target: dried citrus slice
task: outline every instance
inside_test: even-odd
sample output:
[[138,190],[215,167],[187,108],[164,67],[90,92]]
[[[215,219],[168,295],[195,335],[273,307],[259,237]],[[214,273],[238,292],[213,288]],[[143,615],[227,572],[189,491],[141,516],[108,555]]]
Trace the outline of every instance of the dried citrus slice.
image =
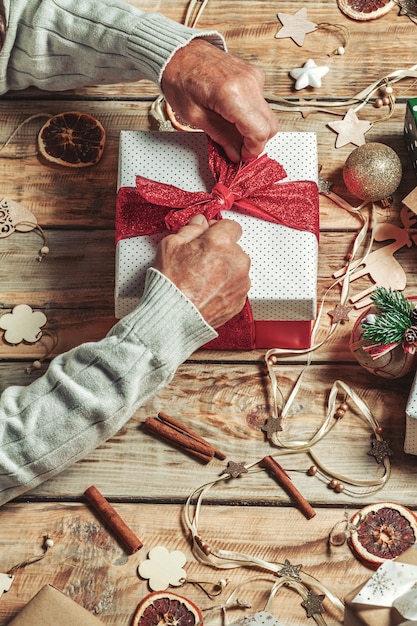
[[393,0],[336,0],[341,11],[353,19],[363,21],[376,19],[388,13],[396,4]]
[[41,129],[38,136],[39,152],[49,161],[70,167],[86,167],[96,164],[100,159],[103,153],[106,135],[104,128],[99,121],[89,114],[75,111],[58,114],[50,118]]
[[193,602],[181,596],[168,591],[156,591],[146,596],[142,601],[137,608],[132,621],[132,626],[194,626],[198,623],[202,625],[202,612]]
[[187,132],[194,132],[198,131],[201,132],[201,130],[191,125],[186,122],[176,113],[175,113],[170,104],[167,101],[165,104],[167,116],[172,125],[175,129]]
[[373,569],[377,569],[383,562],[393,559],[415,544],[417,537],[417,516],[410,510],[402,505],[391,503],[380,503],[366,506],[356,513],[351,519],[351,523],[355,525],[358,530],[353,530],[349,541],[352,551],[363,564]]

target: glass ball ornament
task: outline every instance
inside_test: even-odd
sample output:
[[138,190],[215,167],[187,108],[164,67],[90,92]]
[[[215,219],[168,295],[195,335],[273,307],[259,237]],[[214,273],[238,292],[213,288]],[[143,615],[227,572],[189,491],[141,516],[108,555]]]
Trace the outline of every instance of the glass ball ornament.
[[402,180],[402,167],[400,159],[395,151],[385,144],[375,142],[364,144],[353,150],[346,160],[343,170],[343,179],[348,190],[356,197],[369,202],[376,202],[387,198],[395,192]]

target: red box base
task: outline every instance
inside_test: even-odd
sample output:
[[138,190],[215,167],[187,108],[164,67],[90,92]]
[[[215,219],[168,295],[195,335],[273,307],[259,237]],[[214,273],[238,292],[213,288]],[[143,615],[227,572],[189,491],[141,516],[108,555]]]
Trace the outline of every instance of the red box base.
[[290,349],[305,349],[311,347],[311,335],[312,325],[311,321],[255,321],[255,338],[256,348],[261,349],[279,348]]

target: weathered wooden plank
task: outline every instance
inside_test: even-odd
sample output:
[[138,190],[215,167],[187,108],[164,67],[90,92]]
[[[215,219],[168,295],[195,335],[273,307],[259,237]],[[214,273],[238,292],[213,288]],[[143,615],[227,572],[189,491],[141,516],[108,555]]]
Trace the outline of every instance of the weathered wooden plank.
[[[57,335],[59,342],[54,354],[63,351],[80,344],[82,340],[98,340],[115,324],[113,299],[114,287],[114,236],[111,230],[100,231],[96,230],[70,231],[48,230],[50,253],[41,264],[35,259],[42,240],[34,233],[16,233],[0,241],[0,258],[1,310],[7,312],[15,305],[25,303],[36,309],[43,309],[48,319],[47,327]],[[345,256],[350,249],[353,239],[353,233],[323,232],[321,236],[319,259],[318,298],[319,304],[333,282],[333,273],[344,266]],[[340,325],[317,358],[326,361],[333,359],[352,360],[347,344],[354,321],[361,312],[353,310],[351,314],[351,322]],[[415,295],[417,290],[416,277],[414,270],[416,263],[416,247],[402,247],[394,256],[407,274],[407,295]],[[329,313],[340,296],[340,287],[336,286],[326,295],[320,321],[317,342],[327,335],[330,325]],[[5,358],[35,358],[43,348],[36,345],[8,346],[0,342],[0,357]],[[351,282],[350,295],[357,295],[374,284],[368,276]],[[379,248],[388,242],[375,245]],[[228,356],[234,359],[236,354]],[[245,355],[245,359],[254,357]]]
[[[103,337],[115,322],[113,303],[114,281],[114,241],[111,231],[51,231],[49,236],[51,251],[47,258],[40,264],[35,260],[40,240],[32,233],[16,233],[0,242],[1,257],[0,270],[0,282],[2,286],[1,311],[8,312],[18,304],[25,304],[45,312],[48,321],[45,327],[56,335],[58,342],[52,354],[61,353],[85,341],[95,341]],[[326,292],[333,282],[333,273],[344,265],[344,253],[349,250],[352,236],[346,242],[346,234],[324,232],[321,238],[319,262],[318,303],[325,297],[316,338],[317,343],[326,337],[330,328],[330,319],[328,314],[340,297],[340,289],[337,285],[325,296]],[[314,358],[326,362],[333,359],[346,361],[353,360],[348,344],[353,324],[363,309],[351,311],[350,321],[340,325],[321,349],[315,353]],[[8,359],[23,359],[38,358],[51,345],[46,339],[46,349],[41,343],[12,346],[0,342],[0,357]],[[407,275],[407,295],[415,295],[417,288],[414,269],[416,262],[416,247],[400,249],[395,256]],[[233,353],[199,351],[199,359],[248,360],[261,358],[262,352]],[[356,295],[374,284],[368,276],[351,282],[350,295]]]
[[[69,101],[27,102],[22,100],[17,102],[0,101],[0,144],[5,142],[17,126],[32,115],[48,112],[56,113],[76,108],[94,115],[102,122],[107,132],[106,147],[101,161],[93,167],[79,169],[67,168],[47,163],[36,156],[26,156],[36,151],[36,136],[46,118],[39,118],[22,128],[1,156],[13,155],[21,158],[0,158],[0,177],[2,181],[2,195],[22,203],[35,214],[40,225],[46,228],[52,227],[113,229],[117,180],[117,171],[120,130],[148,130],[152,127],[148,116],[150,103],[110,102],[78,102],[76,107]],[[343,182],[342,171],[347,158],[355,147],[353,143],[338,149],[334,148],[336,135],[326,126],[335,116],[322,113],[312,114],[304,120],[300,113],[276,111],[282,132],[313,132],[317,134],[319,160],[322,176],[333,184],[332,190],[356,208],[362,201],[353,197]],[[388,144],[400,156],[403,167],[403,181],[395,196],[395,205],[391,211],[379,210],[380,219],[395,219],[403,198],[417,183],[408,161],[403,136],[405,104],[399,104],[390,120],[386,121],[382,126],[376,123],[366,136],[368,141],[377,141]],[[358,228],[359,219],[337,206],[325,196],[320,196],[321,228],[341,230]],[[371,110],[369,119],[376,119],[375,110]]]
[[[313,58],[317,64],[328,65],[331,71],[323,80],[323,84],[319,91],[311,89],[303,92],[303,96],[316,96],[330,98],[351,98],[374,82],[395,71],[408,68],[415,64],[415,24],[395,8],[385,17],[369,22],[361,22],[350,19],[341,12],[333,0],[308,1],[308,19],[317,24],[327,23],[341,25],[348,29],[349,39],[345,56],[327,56],[344,41],[337,28],[320,28],[306,35],[303,46],[298,46],[290,38],[276,39],[275,34],[282,28],[276,13],[294,14],[298,8],[289,0],[277,3],[270,0],[244,0],[237,5],[233,0],[209,0],[198,24],[199,28],[218,30],[224,35],[230,52],[260,66],[265,72],[265,91],[276,96],[299,97],[294,90],[294,82],[289,76],[290,70],[303,65],[308,58]],[[79,96],[131,98],[138,99],[158,94],[158,88],[147,80],[131,84],[102,85],[76,91]],[[189,1],[163,0],[128,0],[130,4],[147,11],[158,11],[179,22],[183,22]],[[50,94],[29,89],[22,97],[43,97],[48,98]],[[407,94],[413,80],[404,80],[397,94]],[[387,53],[387,41],[390,49]]]
[[[286,453],[278,458],[302,493],[315,505],[356,506],[356,502],[397,501],[415,507],[414,480],[417,458],[403,453],[405,426],[405,406],[412,379],[411,374],[400,380],[386,380],[369,374],[361,367],[333,363],[310,366],[306,371],[295,400],[283,425],[282,439],[286,445],[293,440],[308,440],[324,421],[329,392],[335,380],[342,380],[363,398],[382,427],[392,450],[392,476],[382,491],[373,494],[367,489],[355,489],[363,496],[357,497],[347,493],[336,494],[327,488],[327,483],[306,475],[312,461],[304,452],[292,454],[269,443],[261,429],[271,412],[272,398],[269,382],[262,365],[189,363],[180,367],[171,384],[142,407],[114,437],[65,472],[36,489],[31,496],[65,499],[78,498],[91,482],[106,490],[109,496],[144,501],[182,501],[197,487],[218,477],[227,464],[216,459],[205,465],[146,432],[143,426],[144,419],[163,410],[183,422],[222,450],[230,461],[255,463],[265,456]],[[356,480],[377,478],[383,470],[368,453],[371,448],[371,429],[353,402],[348,399],[349,409],[345,417],[314,449],[323,463],[334,472],[352,477]],[[245,475],[235,481],[222,481],[206,497],[215,501],[279,504],[291,502],[289,497],[269,476],[263,472]],[[302,368],[285,361],[276,368],[278,383],[284,398],[288,398]],[[10,370],[17,374],[14,382],[6,367],[1,367],[2,383],[27,384],[21,363]]]
[[[0,510],[2,534],[0,553],[4,571],[33,554],[41,553],[40,546],[45,535],[53,537],[55,544],[43,560],[17,571],[13,585],[3,596],[0,606],[0,625],[5,626],[44,584],[54,585],[110,626],[129,626],[138,603],[149,593],[146,581],[137,576],[137,567],[147,556],[149,549],[161,544],[170,551],[181,550],[187,558],[185,569],[189,580],[202,581],[209,590],[222,578],[230,580],[220,596],[210,600],[196,585],[188,584],[170,590],[192,600],[203,610],[223,604],[237,586],[246,582],[237,595],[251,604],[251,608],[227,611],[230,622],[263,608],[276,578],[263,569],[248,567],[222,570],[199,563],[192,554],[189,534],[184,526],[182,506],[113,504],[118,512],[143,541],[143,549],[129,557],[88,505],[67,503],[35,504],[9,504]],[[230,507],[208,506],[202,509],[200,531],[205,540],[216,549],[227,549],[282,565],[287,558],[293,565],[302,564],[305,573],[316,578],[341,600],[354,587],[365,582],[373,574],[354,558],[347,545],[329,547],[328,538],[333,526],[343,519],[343,511],[323,508],[312,520],[300,520],[297,511],[272,507]],[[299,596],[292,590],[280,589],[270,611],[284,624],[300,625],[305,622],[306,616]],[[343,622],[343,615],[326,599],[323,605],[327,625],[334,626]],[[221,612],[217,610],[207,616],[206,623],[217,625],[221,623]]]

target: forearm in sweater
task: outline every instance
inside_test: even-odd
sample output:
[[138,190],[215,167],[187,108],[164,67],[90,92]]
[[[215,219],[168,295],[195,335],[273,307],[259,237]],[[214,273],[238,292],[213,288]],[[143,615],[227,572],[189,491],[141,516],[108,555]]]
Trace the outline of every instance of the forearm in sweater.
[[101,342],[87,343],[53,359],[46,373],[27,387],[13,386],[6,389],[0,398],[0,505],[57,474],[87,454],[116,433],[141,405],[171,380],[178,366],[199,347],[216,336],[216,332],[206,323],[196,308],[170,281],[154,269],[148,271],[144,295],[139,306],[116,325]]
[[5,0],[7,23],[7,32],[5,44],[0,54],[0,94],[10,90],[18,90],[33,86],[46,90],[58,91],[93,85],[136,81],[146,78],[159,84],[164,68],[175,52],[197,36],[202,36],[215,45],[225,48],[225,43],[221,35],[213,31],[200,31],[185,27],[156,13],[146,13],[120,0]]

